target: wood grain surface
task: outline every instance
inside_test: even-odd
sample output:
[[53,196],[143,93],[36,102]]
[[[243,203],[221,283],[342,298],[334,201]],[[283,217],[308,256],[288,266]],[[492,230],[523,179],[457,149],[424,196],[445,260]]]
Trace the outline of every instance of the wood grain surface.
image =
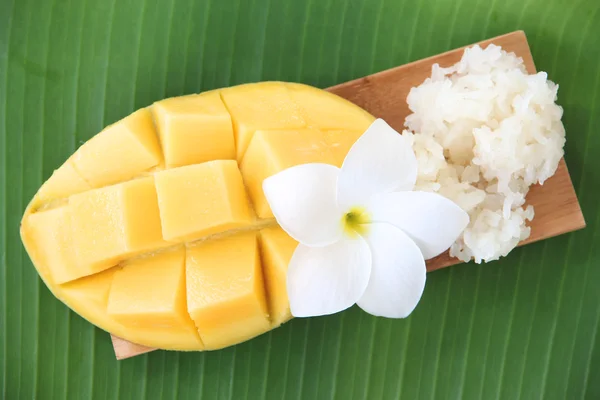
[[[433,64],[437,63],[444,67],[458,62],[462,55],[464,48],[455,50],[371,75],[326,89],[347,99],[367,110],[375,116],[383,119],[398,131],[402,131],[405,118],[410,112],[406,102],[406,98],[411,88],[420,84],[430,75]],[[532,187],[527,197],[527,203],[535,207],[535,217],[531,224],[531,235],[523,244],[541,240],[584,228],[585,222],[564,159],[560,163],[556,174],[545,182],[543,186],[536,185]],[[534,74],[536,70],[525,34],[521,30],[478,43],[483,47],[491,43],[498,45],[522,58],[529,72]],[[112,340],[117,359],[123,359],[152,351],[153,349],[135,344],[113,336]],[[445,253],[427,262],[427,271],[432,271],[461,262]]]

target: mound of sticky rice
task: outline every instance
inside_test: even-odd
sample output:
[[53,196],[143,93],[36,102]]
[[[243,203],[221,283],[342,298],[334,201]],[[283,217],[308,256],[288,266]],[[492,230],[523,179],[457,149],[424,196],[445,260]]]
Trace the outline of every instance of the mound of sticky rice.
[[541,184],[554,174],[563,155],[565,132],[561,121],[562,108],[556,104],[558,86],[547,79],[546,72],[528,75],[521,59],[491,44],[485,49],[476,46],[466,50],[460,62],[448,68],[433,65],[431,77],[410,92],[407,101],[412,114],[406,118],[404,136],[411,141],[420,166],[416,190],[436,192],[454,201],[470,215],[470,224],[450,249],[450,254],[464,261],[492,261],[506,255],[521,241],[529,237],[530,229],[526,224],[534,218],[533,206],[525,204],[525,197],[531,185]]

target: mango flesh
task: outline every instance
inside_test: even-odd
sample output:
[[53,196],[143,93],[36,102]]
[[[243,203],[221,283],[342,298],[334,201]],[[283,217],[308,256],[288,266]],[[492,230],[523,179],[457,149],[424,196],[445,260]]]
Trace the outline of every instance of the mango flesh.
[[[207,348],[214,349],[226,347],[232,343],[242,342],[269,330],[271,326],[266,303],[263,276],[256,232],[246,232],[219,240],[202,242],[195,246],[188,248],[186,264],[187,296],[188,311],[194,321]],[[228,254],[225,259],[222,254]]]
[[68,159],[61,167],[54,171],[53,175],[51,177],[39,190],[36,196],[37,199],[41,201],[51,201],[54,199],[61,199],[68,198],[70,195],[86,191],[92,189],[92,187],[76,170],[72,159]]
[[111,267],[137,254],[167,245],[162,238],[159,211],[153,176],[142,178],[74,195],[69,198],[66,212],[69,214],[71,250],[76,267],[80,273],[77,277],[89,275]]
[[287,295],[286,281],[288,265],[298,243],[279,227],[275,226],[260,230],[260,247],[262,258],[266,292],[268,293],[269,313],[274,324],[279,325],[292,318]]
[[235,161],[231,160],[218,160],[162,171],[155,174],[158,205],[162,222],[162,235],[167,240],[174,240],[191,241],[213,234],[230,230],[252,224],[252,219],[248,202],[246,198],[242,177]]
[[[162,155],[157,136],[154,129],[151,112],[147,109],[141,109],[120,121],[106,128],[100,135],[96,135],[78,149],[73,157],[74,168],[86,182],[96,188],[124,181],[132,178],[162,162]],[[116,162],[106,162],[107,153],[111,155]]]
[[190,316],[186,311],[186,249],[182,246],[176,249],[131,261],[115,272],[108,298],[107,314],[123,325],[156,332],[156,340],[162,340],[165,347],[172,343],[177,343],[186,348],[203,347],[199,334]]
[[350,147],[375,119],[357,106],[330,93],[304,85],[278,82],[245,85],[163,100],[138,111],[108,127],[84,144],[44,183],[27,208],[21,224],[21,237],[37,271],[54,295],[90,322],[115,335],[140,345],[175,350],[214,350],[242,342],[277,327],[291,318],[286,288],[287,268],[297,243],[278,227],[262,193],[262,180],[286,168],[302,163],[319,162],[340,166]]
[[220,97],[219,91],[211,91],[198,95],[186,96],[164,100],[155,104],[152,109],[164,155],[166,167],[171,168],[179,166],[195,164],[218,159],[235,159],[236,149],[231,117]]

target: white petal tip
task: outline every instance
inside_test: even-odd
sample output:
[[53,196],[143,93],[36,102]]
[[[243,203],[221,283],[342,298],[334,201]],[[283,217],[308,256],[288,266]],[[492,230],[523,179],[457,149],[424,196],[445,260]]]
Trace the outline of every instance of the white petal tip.
[[446,251],[460,236],[469,223],[469,215],[454,202],[436,193],[422,192],[400,192],[390,193],[375,197],[368,206],[372,211],[374,221],[388,223],[400,229],[410,237],[420,248],[425,259],[431,259]]
[[361,308],[372,315],[389,318],[404,318],[411,314],[419,302],[424,290],[426,279],[426,266],[420,249],[408,236],[399,229],[391,225],[382,223],[373,223],[368,239],[373,259],[371,277],[368,286],[358,304]]
[[364,240],[342,240],[326,247],[309,247],[301,244],[296,248],[289,265],[287,277],[287,290],[292,315],[296,317],[307,317],[331,315],[351,307],[361,298],[367,286],[371,272],[371,254],[368,246]]
[[336,204],[336,185],[339,169],[333,165],[313,163],[315,164],[303,164],[286,169],[264,180],[262,186],[267,201],[279,225],[295,240],[305,245],[323,247],[335,242],[341,237],[341,226],[339,222],[342,215]]
[[347,154],[342,166],[338,182],[338,202],[345,207],[355,204],[363,204],[374,195],[400,190],[412,190],[417,179],[417,160],[410,142],[381,119],[377,119],[355,143]]

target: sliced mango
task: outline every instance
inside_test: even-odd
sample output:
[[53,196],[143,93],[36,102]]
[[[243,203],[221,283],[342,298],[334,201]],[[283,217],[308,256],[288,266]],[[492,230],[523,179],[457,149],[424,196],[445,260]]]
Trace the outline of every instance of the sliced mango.
[[278,326],[292,318],[287,293],[287,271],[289,263],[298,243],[279,227],[270,227],[260,231],[260,247],[263,265],[265,283],[268,296],[269,310],[273,326]]
[[70,158],[59,168],[55,170],[51,177],[45,182],[38,192],[39,199],[41,202],[65,198],[71,195],[92,189],[92,187],[75,169],[72,158]]
[[169,168],[200,163],[217,159],[235,159],[236,154],[233,130],[231,118],[217,90],[206,93],[162,100],[154,104],[153,110],[164,154],[166,166]]
[[237,160],[241,161],[255,131],[261,129],[282,129],[301,128],[306,126],[301,109],[293,101],[286,86],[279,82],[267,82],[260,85],[251,84],[238,86],[223,90],[221,95],[232,117],[234,128],[237,150]]
[[104,188],[93,190],[72,196],[69,201],[69,210],[72,246],[76,263],[81,276],[85,276],[113,266],[124,259],[138,253],[168,245],[162,239],[159,211],[153,177],[147,177]]
[[163,171],[156,174],[156,184],[164,239],[170,240],[177,239],[186,240],[192,240],[215,233],[241,227],[250,224],[252,220],[241,176],[235,161],[212,161],[206,163]]
[[70,307],[76,312],[91,322],[117,334],[123,334],[128,331],[125,327],[116,321],[106,312],[109,292],[113,279],[114,275],[118,270],[118,268],[112,268],[97,274],[79,279],[62,285],[53,286],[54,294],[58,296]]
[[267,81],[160,101],[136,112],[105,129],[79,148],[42,186],[25,211],[21,225],[22,240],[39,274],[55,296],[92,323],[123,339],[145,346],[176,350],[211,350],[239,343],[280,325],[291,318],[286,288],[287,268],[297,243],[278,227],[262,193],[262,180],[286,168],[302,163],[319,162],[340,166],[349,148],[374,119],[358,107],[332,94],[303,85]]
[[295,83],[285,83],[291,98],[298,107],[303,118],[309,127],[326,130],[332,129],[336,130],[338,129],[364,132],[375,119],[368,113],[359,107],[354,105],[334,94],[322,91],[318,89]]
[[187,312],[186,301],[185,266],[185,248],[181,248],[132,261],[128,263],[115,273],[109,295],[107,311],[108,315],[118,322],[124,325],[137,327],[153,333],[152,340],[156,346],[164,347],[177,342],[180,349],[203,349],[203,345],[192,320]]
[[187,293],[188,310],[197,327],[201,337],[207,349],[217,349],[247,340],[263,333],[270,329],[257,241],[257,233],[251,232],[223,239],[203,243],[188,249],[186,265]]
[[153,124],[150,109],[141,109],[120,121],[108,127],[79,148],[73,156],[73,163],[75,168],[82,177],[94,187],[101,187],[133,178],[158,165],[162,160],[162,155],[158,139]]
[[77,278],[81,276],[80,272],[76,267],[73,257],[73,250],[70,245],[72,240],[70,221],[67,205],[46,211],[35,213],[29,216],[24,224],[24,228],[32,241],[36,243],[32,257],[37,264],[43,267],[45,272],[50,278],[53,283],[60,284]]
[[340,167],[348,151],[362,133],[358,131],[333,130],[324,132],[316,129],[300,129],[298,130],[260,130],[255,133],[240,167],[246,183],[250,197],[257,215],[261,218],[272,218],[273,216],[263,192],[262,183],[264,179],[292,166],[307,163],[326,163]]

